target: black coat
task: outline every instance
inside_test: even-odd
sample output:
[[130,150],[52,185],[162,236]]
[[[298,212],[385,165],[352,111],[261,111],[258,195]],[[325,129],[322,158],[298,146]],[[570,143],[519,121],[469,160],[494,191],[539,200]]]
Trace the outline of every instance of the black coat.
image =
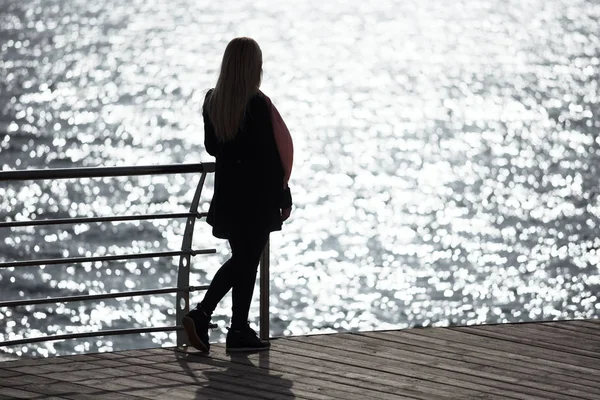
[[227,142],[220,142],[215,135],[214,127],[207,112],[207,100],[213,91],[211,89],[206,96],[203,109],[205,136],[205,146],[208,153],[216,158],[214,192],[206,221],[213,227],[213,235],[220,238],[229,238],[232,231],[241,230],[257,231],[262,230],[274,231],[281,230],[281,206],[291,204],[291,196],[283,190],[283,169],[273,131],[269,104],[261,92],[251,98],[247,106],[244,119],[235,138]]

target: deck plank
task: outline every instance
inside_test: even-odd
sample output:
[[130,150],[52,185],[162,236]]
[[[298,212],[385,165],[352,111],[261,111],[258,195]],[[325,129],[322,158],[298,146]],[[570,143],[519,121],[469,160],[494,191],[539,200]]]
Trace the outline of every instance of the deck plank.
[[[328,346],[324,343],[312,344],[294,340],[286,343],[286,347],[283,351],[292,355],[301,354],[309,354],[316,358],[324,357],[337,363],[342,370],[351,367],[361,369],[367,374],[376,375],[385,374],[408,382],[419,381],[418,390],[422,390],[426,393],[431,392],[438,396],[449,396],[450,398],[469,397],[476,394],[483,398],[507,398],[505,397],[496,397],[505,394],[495,389],[491,389],[484,385],[468,382],[459,385],[461,374],[441,374],[436,370],[421,365],[417,365],[384,357],[375,357],[362,353],[356,354],[347,350]],[[524,396],[518,396],[512,398],[524,398]]]
[[0,387],[0,398],[5,399],[30,399],[39,398],[40,395],[41,394],[13,387]]
[[492,379],[512,385],[516,383],[521,386],[541,389],[547,391],[549,396],[559,396],[556,398],[564,398],[564,393],[582,398],[593,400],[600,398],[600,388],[588,387],[583,390],[571,387],[572,378],[568,377],[558,380],[556,375],[532,370],[526,367],[520,367],[512,363],[504,363],[501,357],[488,361],[462,353],[454,353],[443,348],[439,349],[430,349],[397,343],[390,346],[389,342],[380,337],[369,337],[353,334],[342,337],[364,343],[373,349],[375,344],[380,351],[386,351],[386,347],[391,347],[395,350],[400,349],[411,351],[415,354],[420,354],[446,360],[458,370],[456,366],[462,366],[474,376],[484,376],[481,371],[488,371],[493,375]]
[[[315,362],[309,359],[303,363],[294,357],[294,366],[290,366],[291,357],[284,355],[280,355],[279,346],[286,346],[287,342],[277,343],[280,341],[275,341],[271,352],[265,353],[262,359],[236,356],[231,357],[219,354],[211,357],[219,358],[223,361],[229,361],[233,364],[233,368],[246,367],[251,366],[249,370],[262,377],[262,374],[255,372],[267,369],[282,377],[293,381],[295,389],[300,387],[296,383],[302,383],[308,392],[316,390],[330,399],[345,399],[359,396],[363,398],[398,399],[399,393],[398,388],[392,386],[395,382],[385,387],[364,387],[360,380],[342,378],[342,382],[324,378],[330,370],[322,367],[319,373],[314,373],[310,367]],[[261,363],[263,368],[256,369]],[[362,375],[355,374],[355,378]],[[339,368],[339,364],[333,367]]]
[[346,333],[282,338],[273,340],[270,351],[238,355],[225,354],[224,344],[214,344],[210,356],[202,355],[190,349],[162,348],[0,362],[0,398],[127,399],[256,399],[278,400],[283,399],[338,400],[367,399],[396,400],[491,399],[579,399],[592,400],[600,398],[600,320],[575,320],[534,323],[442,328],[422,328],[397,331]]
[[439,329],[417,329],[411,330],[414,334],[451,340],[461,343],[474,345],[485,349],[502,350],[508,354],[517,355],[522,355],[542,360],[545,362],[552,362],[560,368],[563,365],[570,365],[568,369],[572,369],[577,371],[585,376],[596,376],[600,377],[600,371],[597,363],[591,362],[586,358],[581,358],[576,355],[556,351],[552,351],[516,341],[503,338],[497,338],[484,335],[477,331],[473,333],[463,329],[451,328],[443,328]]
[[515,331],[499,330],[494,330],[481,326],[475,327],[468,327],[452,328],[461,332],[465,332],[501,340],[517,343],[528,346],[539,351],[543,349],[559,353],[562,357],[566,357],[570,359],[587,360],[586,363],[596,367],[600,367],[600,358],[598,353],[594,351],[584,350],[571,346],[570,342],[574,340],[571,336],[567,342],[557,343],[544,340],[531,333],[527,333],[525,327],[520,334]]
[[568,321],[574,325],[578,325],[584,327],[588,327],[596,329],[600,326],[600,319],[596,318],[598,319],[580,320],[576,320]]
[[565,330],[570,332],[574,332],[580,335],[584,335],[591,339],[600,340],[600,330],[586,326],[581,326],[570,323],[565,322],[545,322],[542,324],[546,327],[549,327],[553,329]]
[[494,334],[501,334],[516,339],[520,342],[534,341],[538,345],[550,345],[553,349],[565,351],[590,357],[600,358],[600,341],[588,338],[588,335],[578,333],[578,340],[574,341],[572,333],[566,333],[562,331],[552,331],[544,327],[544,323],[534,324],[529,323],[525,324],[518,324],[491,326],[481,326],[472,328],[481,331],[490,332]]
[[[353,345],[351,340],[340,337],[342,335],[334,335],[335,337],[318,338],[318,342],[310,343],[328,354],[358,353],[361,361],[381,362],[380,358],[386,361],[386,368],[398,374],[416,374],[422,376],[428,375],[437,380],[448,384],[448,389],[456,393],[462,393],[469,394],[473,389],[485,392],[492,396],[497,395],[518,399],[542,398],[551,399],[567,399],[568,397],[533,388],[519,386],[522,382],[521,378],[507,373],[503,374],[496,369],[470,365],[457,361],[447,361],[440,358],[388,347],[378,347],[373,343],[369,343],[368,347],[364,347]],[[294,341],[309,343],[310,338],[299,338]]]
[[469,357],[463,360],[468,361],[471,357],[475,359],[473,363],[480,363],[496,365],[526,374],[551,374],[552,379],[585,386],[592,388],[592,393],[600,390],[600,381],[593,379],[588,379],[578,372],[565,369],[562,363],[558,366],[554,363],[528,356],[506,352],[499,349],[492,349],[479,347],[472,345],[424,335],[416,335],[409,330],[393,332],[379,332],[375,333],[367,332],[360,333],[361,336],[372,337],[406,345],[413,346],[413,350],[420,352],[424,351],[438,354],[443,357],[451,358],[464,356]]

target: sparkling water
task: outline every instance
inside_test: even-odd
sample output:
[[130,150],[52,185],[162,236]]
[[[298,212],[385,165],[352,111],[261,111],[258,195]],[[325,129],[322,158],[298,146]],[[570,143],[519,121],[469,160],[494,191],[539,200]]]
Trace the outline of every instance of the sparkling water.
[[[271,334],[275,336],[325,332],[599,317],[600,255],[598,176],[600,161],[600,2],[591,0],[438,0],[434,1],[264,0],[256,2],[185,0],[0,0],[0,165],[3,169],[56,168],[210,162],[214,160],[204,151],[201,106],[206,90],[215,84],[223,50],[231,37],[251,36],[261,44],[264,57],[263,91],[272,97],[294,137],[295,160],[291,183],[295,208],[283,231],[271,235]],[[198,177],[191,175],[0,183],[0,220],[188,211]],[[180,250],[184,221],[157,220],[134,223],[86,224],[0,229],[0,261]],[[177,258],[3,269],[0,273],[0,300],[170,287],[176,284]],[[49,334],[175,324],[174,295],[0,309],[0,341]],[[1,349],[15,355],[48,355],[174,345],[173,332],[50,342]],[[217,255],[195,256],[191,284],[207,284],[229,253],[227,242],[212,238],[209,226],[201,220],[194,235],[194,248],[217,248]],[[212,340],[223,341],[231,304],[229,295],[215,312]],[[214,181],[208,178],[200,209],[207,211]],[[252,324],[258,322],[258,301],[251,308]]]

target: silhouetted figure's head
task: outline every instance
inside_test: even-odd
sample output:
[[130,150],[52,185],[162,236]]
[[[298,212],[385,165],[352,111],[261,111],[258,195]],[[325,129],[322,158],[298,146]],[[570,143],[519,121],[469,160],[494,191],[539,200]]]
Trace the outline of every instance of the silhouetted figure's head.
[[258,92],[262,77],[262,52],[256,41],[247,37],[238,37],[230,41],[225,50],[217,83],[208,101],[208,111],[217,136],[222,142],[227,141],[235,137],[244,117],[247,101]]

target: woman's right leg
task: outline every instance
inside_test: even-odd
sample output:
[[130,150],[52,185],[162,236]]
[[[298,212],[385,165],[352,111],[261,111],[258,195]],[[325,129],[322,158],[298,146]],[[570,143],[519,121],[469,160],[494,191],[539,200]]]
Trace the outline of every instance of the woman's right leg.
[[232,289],[232,310],[231,329],[238,329],[245,328],[248,323],[248,315],[254,291],[260,257],[264,249],[269,236],[269,231],[265,230],[261,230],[251,231],[249,230],[242,233],[230,241],[232,251],[236,258],[233,270]]
[[232,256],[216,273],[204,297],[199,306],[206,314],[210,316],[218,304],[229,291],[233,288],[232,326],[245,326],[248,318],[248,312],[253,294],[259,260],[269,235],[268,231],[253,232],[246,230],[241,230],[231,236],[229,240]]
[[231,241],[233,253],[238,258],[235,267],[232,295],[232,313],[231,326],[227,335],[226,352],[266,350],[270,347],[269,342],[261,340],[254,330],[250,328],[248,321],[248,315],[255,285],[259,260],[269,236],[269,230],[259,230],[247,231],[237,239]]

